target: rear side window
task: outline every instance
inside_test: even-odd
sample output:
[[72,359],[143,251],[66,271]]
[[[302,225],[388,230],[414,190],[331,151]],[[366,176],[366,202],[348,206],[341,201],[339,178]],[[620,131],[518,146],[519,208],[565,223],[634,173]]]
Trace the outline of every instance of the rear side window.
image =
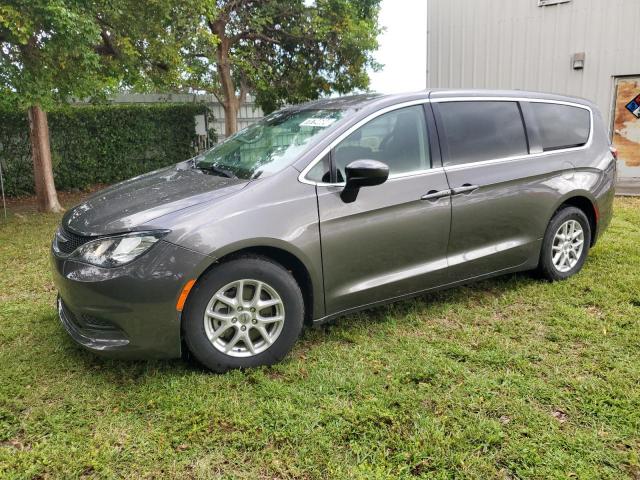
[[565,105],[546,103],[531,103],[531,107],[533,114],[536,119],[540,132],[543,151],[549,151],[582,146],[586,144],[588,140],[590,132],[590,112],[582,108]]
[[445,162],[445,166],[450,166],[523,155],[528,154],[528,144],[521,113],[517,102],[504,101],[465,101],[461,102],[444,102],[437,105],[444,132],[443,136],[448,152]]

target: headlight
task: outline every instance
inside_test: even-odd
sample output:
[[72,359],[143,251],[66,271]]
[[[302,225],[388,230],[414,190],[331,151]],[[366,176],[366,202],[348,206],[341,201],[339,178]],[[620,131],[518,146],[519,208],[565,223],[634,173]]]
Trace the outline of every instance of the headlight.
[[71,258],[97,266],[108,268],[120,266],[128,263],[136,259],[147,251],[161,238],[169,232],[167,231],[152,231],[150,232],[137,232],[129,234],[102,238],[88,242],[78,248],[70,257]]

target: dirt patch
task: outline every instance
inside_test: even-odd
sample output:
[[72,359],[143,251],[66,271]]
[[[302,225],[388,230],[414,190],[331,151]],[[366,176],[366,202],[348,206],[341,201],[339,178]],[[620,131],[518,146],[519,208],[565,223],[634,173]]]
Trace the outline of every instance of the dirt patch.
[[568,419],[568,414],[560,409],[557,409],[552,412],[552,416],[561,424],[565,423]]
[[[13,197],[6,197],[6,202],[8,211],[19,214],[24,213],[32,213],[37,212],[37,204],[35,195],[31,196]],[[85,190],[79,191],[72,191],[68,192],[62,191],[58,191],[58,197],[61,204],[66,208],[71,207],[79,203],[85,198],[93,193],[106,187],[108,185],[94,185]],[[2,206],[0,203],[0,210]]]
[[586,307],[585,308],[587,314],[595,318],[601,318],[605,315],[604,314],[603,310],[598,306],[594,305],[590,305]]
[[0,443],[0,447],[10,447],[20,451],[30,450],[31,449],[31,445],[19,439],[9,439]]

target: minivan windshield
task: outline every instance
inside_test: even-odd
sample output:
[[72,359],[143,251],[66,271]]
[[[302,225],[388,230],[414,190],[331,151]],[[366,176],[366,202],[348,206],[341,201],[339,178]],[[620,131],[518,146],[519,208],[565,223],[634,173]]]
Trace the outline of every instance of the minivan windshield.
[[301,154],[312,140],[344,116],[346,110],[332,109],[306,109],[302,110],[282,110],[268,116],[261,121],[237,133],[195,159],[195,168],[210,172],[215,175],[249,180],[267,176],[277,172],[289,165]]

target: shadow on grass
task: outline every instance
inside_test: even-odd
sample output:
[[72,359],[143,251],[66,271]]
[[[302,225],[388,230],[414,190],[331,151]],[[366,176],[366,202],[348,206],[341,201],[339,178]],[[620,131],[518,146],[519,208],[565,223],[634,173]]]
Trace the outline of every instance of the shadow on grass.
[[[141,382],[147,378],[158,374],[187,375],[194,373],[207,371],[194,361],[184,358],[162,360],[158,359],[137,360],[110,358],[105,354],[94,352],[86,349],[74,342],[61,325],[58,325],[58,334],[51,340],[59,343],[62,347],[59,354],[65,357],[65,364],[76,365],[81,368],[87,374],[102,377],[117,385],[128,385]],[[47,315],[46,319],[51,320]]]
[[[409,322],[408,316],[419,313],[429,306],[437,307],[446,304],[456,304],[460,306],[476,301],[479,297],[496,296],[536,281],[529,272],[506,275],[483,281],[423,294],[412,298],[364,310],[357,313],[339,317],[319,326],[305,329],[293,352],[283,359],[283,364],[289,365],[296,362],[304,362],[308,354],[325,344],[334,343],[354,343],[349,341],[350,336],[371,323],[382,324],[392,321]],[[106,382],[117,387],[127,387],[143,385],[147,380],[158,375],[177,377],[187,377],[193,375],[210,375],[211,373],[194,359],[183,345],[181,358],[165,360],[136,360],[114,359],[89,351],[78,345],[67,335],[62,326],[58,325],[56,338],[48,337],[55,342],[59,342],[63,347],[60,353],[66,357],[63,364],[80,366],[86,376],[94,379],[95,383]],[[52,320],[50,315],[43,315],[38,321],[48,322]],[[263,368],[267,374],[272,371],[273,367]]]
[[518,272],[476,282],[471,282],[451,288],[446,288],[425,293],[414,297],[367,309],[351,314],[338,317],[316,327],[325,332],[330,332],[336,327],[348,329],[356,329],[364,324],[387,322],[390,317],[404,317],[417,313],[429,306],[437,307],[446,304],[455,304],[462,305],[471,303],[482,297],[497,296],[510,291],[516,291],[521,287],[543,281],[536,278],[535,274],[531,272]]

